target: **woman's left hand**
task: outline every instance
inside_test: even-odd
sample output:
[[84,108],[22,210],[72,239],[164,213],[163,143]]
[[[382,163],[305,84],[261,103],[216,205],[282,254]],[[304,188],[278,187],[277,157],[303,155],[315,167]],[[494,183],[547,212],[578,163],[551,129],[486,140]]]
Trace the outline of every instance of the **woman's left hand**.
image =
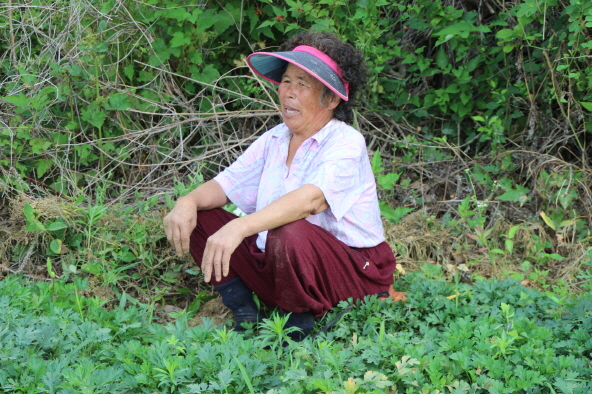
[[230,257],[246,236],[242,225],[239,219],[235,219],[226,224],[219,230],[208,238],[205,248],[201,268],[204,275],[205,282],[210,282],[213,272],[217,281],[228,275],[229,271]]

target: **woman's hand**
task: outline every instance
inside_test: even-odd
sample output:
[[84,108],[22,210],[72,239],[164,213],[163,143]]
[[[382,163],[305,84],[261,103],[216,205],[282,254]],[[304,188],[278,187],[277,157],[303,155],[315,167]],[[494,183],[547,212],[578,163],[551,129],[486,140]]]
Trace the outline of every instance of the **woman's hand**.
[[204,252],[201,269],[204,275],[205,282],[210,282],[213,272],[217,281],[228,275],[229,270],[230,258],[233,253],[247,235],[244,227],[240,218],[231,221],[225,225],[219,230],[208,238]]
[[197,222],[197,205],[189,198],[181,197],[176,203],[174,207],[168,215],[163,219],[165,232],[168,240],[179,255],[183,255],[189,252],[189,242],[191,233],[195,229]]
[[197,224],[197,212],[200,210],[206,210],[221,207],[228,203],[229,201],[223,190],[215,180],[211,180],[201,185],[185,196],[178,199],[174,207],[168,215],[163,219],[165,232],[168,240],[180,256],[189,252],[190,248],[190,237]]

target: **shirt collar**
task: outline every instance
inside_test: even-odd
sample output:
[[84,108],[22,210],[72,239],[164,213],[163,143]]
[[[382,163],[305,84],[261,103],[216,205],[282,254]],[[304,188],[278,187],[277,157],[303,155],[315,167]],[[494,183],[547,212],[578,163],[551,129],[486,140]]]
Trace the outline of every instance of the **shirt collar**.
[[335,119],[331,119],[324,127],[311,137],[310,138],[315,140],[319,145],[325,140],[338,125],[341,122]]
[[[317,144],[321,144],[335,128],[339,126],[340,121],[335,119],[331,119],[324,127],[312,136],[309,138],[315,140]],[[273,134],[272,138],[284,140],[288,140],[291,138],[292,134],[284,123],[282,123],[278,132]]]

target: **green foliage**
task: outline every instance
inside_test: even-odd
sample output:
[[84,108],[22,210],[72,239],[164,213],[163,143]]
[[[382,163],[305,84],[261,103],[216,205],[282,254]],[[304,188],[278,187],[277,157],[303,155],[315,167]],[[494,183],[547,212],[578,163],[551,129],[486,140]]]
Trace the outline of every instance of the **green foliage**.
[[[277,46],[289,36],[303,30],[332,31],[363,51],[372,72],[365,108],[421,126],[424,135],[455,137],[457,144],[469,143],[475,153],[487,148],[500,149],[510,141],[528,144],[549,132],[547,123],[534,124],[534,118],[564,120],[569,131],[568,147],[581,162],[585,162],[589,128],[583,115],[592,108],[592,89],[588,56],[577,56],[589,52],[591,44],[585,37],[590,7],[576,0],[563,4],[553,0],[520,3],[509,9],[459,9],[442,1],[388,2],[383,0],[265,1],[260,2],[232,0],[223,4],[214,2],[152,1],[136,6],[121,2],[100,2],[78,14],[84,28],[79,31],[67,28],[70,21],[65,13],[43,13],[46,1],[41,0],[38,7],[12,12],[13,28],[5,24],[1,28],[3,36],[29,42],[28,53],[21,53],[19,48],[8,48],[14,56],[5,57],[2,63],[3,84],[0,97],[14,114],[0,131],[0,146],[10,147],[10,154],[1,162],[18,169],[21,175],[34,175],[59,189],[64,180],[57,170],[65,160],[83,171],[116,158],[113,168],[129,172],[129,151],[120,137],[149,120],[128,111],[162,112],[166,107],[175,107],[176,96],[197,95],[196,112],[211,112],[213,96],[203,89],[218,83],[230,93],[262,94],[248,78],[216,81],[236,67],[253,48]],[[50,45],[51,31],[65,31],[60,39],[64,46],[76,46],[78,57],[59,60]],[[171,73],[171,82],[159,77],[159,68]],[[162,149],[153,153],[152,163],[164,158]],[[179,92],[165,91],[172,81]],[[33,35],[35,25],[47,34]],[[241,109],[241,100],[230,104],[231,108]],[[162,139],[156,142],[163,148],[172,148]],[[559,149],[555,143],[549,143],[548,151]],[[116,26],[130,26],[120,33]],[[50,147],[53,155],[43,155]]]
[[400,206],[394,209],[388,205],[387,201],[391,199],[395,183],[399,180],[400,174],[392,173],[389,172],[384,174],[383,173],[385,169],[382,166],[382,159],[379,151],[376,151],[371,160],[372,171],[377,176],[377,184],[379,191],[381,200],[379,203],[382,216],[394,223],[399,223],[402,217],[413,210],[413,208],[404,207]]
[[[201,326],[190,327],[186,315],[180,313],[175,321],[164,326],[150,322],[150,308],[123,294],[116,309],[105,309],[101,300],[78,296],[78,292],[87,288],[86,280],[69,283],[58,281],[32,283],[18,277],[9,277],[0,282],[0,342],[0,387],[5,392],[34,393],[43,392],[190,393],[213,392],[237,393],[254,392],[280,393],[325,392],[345,393],[422,392],[528,392],[551,393],[562,392],[585,393],[592,389],[590,360],[592,349],[590,337],[592,301],[588,296],[558,302],[537,291],[517,285],[515,281],[478,281],[473,285],[446,282],[437,274],[416,274],[403,277],[401,284],[409,298],[406,305],[369,297],[347,313],[341,321],[316,339],[281,347],[284,337],[282,317],[277,316],[256,332],[241,334],[212,326],[209,319]],[[322,320],[330,321],[349,302],[344,302]]]

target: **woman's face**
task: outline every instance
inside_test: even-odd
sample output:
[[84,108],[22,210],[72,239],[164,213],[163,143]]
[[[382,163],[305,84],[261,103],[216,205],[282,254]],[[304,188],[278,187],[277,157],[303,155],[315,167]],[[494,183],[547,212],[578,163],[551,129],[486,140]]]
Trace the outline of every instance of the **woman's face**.
[[289,64],[282,78],[279,88],[279,96],[283,120],[292,133],[306,137],[309,137],[316,133],[330,121],[333,115],[333,109],[339,104],[339,99],[336,95],[331,95],[332,99],[323,106],[320,99],[323,88],[323,84],[304,70],[292,64]]

